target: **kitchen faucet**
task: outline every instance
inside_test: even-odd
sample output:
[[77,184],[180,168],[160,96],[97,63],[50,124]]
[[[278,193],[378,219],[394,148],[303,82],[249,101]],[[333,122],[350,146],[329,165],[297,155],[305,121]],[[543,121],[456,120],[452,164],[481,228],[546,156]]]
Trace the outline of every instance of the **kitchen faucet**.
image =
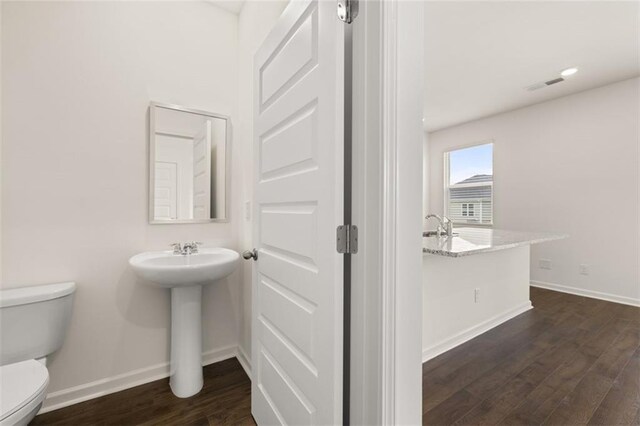
[[453,235],[453,223],[451,219],[446,216],[440,216],[436,214],[428,214],[425,218],[427,221],[432,218],[438,219],[438,225],[435,231],[427,231],[423,232],[423,237],[437,236],[438,237],[445,235],[449,237]]
[[448,217],[446,216],[444,216],[442,217],[443,221],[446,221],[445,230],[447,236],[449,237],[453,235],[453,224],[452,220]]

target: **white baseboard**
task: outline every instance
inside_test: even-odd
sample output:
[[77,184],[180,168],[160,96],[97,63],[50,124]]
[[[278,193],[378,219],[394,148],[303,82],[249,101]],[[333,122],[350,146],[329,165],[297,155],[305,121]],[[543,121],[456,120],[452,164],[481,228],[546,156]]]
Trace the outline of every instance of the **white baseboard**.
[[252,376],[251,374],[252,370],[251,369],[251,357],[247,355],[244,349],[239,345],[237,348],[237,358],[242,367],[249,378],[250,380]]
[[[167,362],[121,374],[48,394],[39,413],[40,414],[120,391],[165,378],[169,376],[169,363]],[[238,346],[232,345],[203,353],[203,365],[207,365],[237,356],[238,352]]]
[[640,299],[633,298],[595,291],[545,282],[533,280],[530,282],[531,286],[556,291],[581,296],[617,303],[639,307],[640,307]]
[[443,340],[434,345],[429,346],[423,350],[422,361],[423,363],[474,338],[499,325],[533,308],[530,300],[520,305],[503,313],[493,317],[481,323],[467,329],[453,336]]

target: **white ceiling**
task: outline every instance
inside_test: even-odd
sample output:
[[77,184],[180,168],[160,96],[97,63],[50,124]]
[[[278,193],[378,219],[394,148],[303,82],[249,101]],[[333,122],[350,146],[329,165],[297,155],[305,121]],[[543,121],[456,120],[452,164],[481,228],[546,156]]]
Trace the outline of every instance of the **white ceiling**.
[[239,14],[244,4],[245,0],[205,0],[219,7],[237,15]]
[[[425,127],[427,131],[433,131],[494,114],[511,110],[640,75],[640,42],[639,38],[640,2],[635,1],[569,2],[544,2],[540,1],[508,2],[476,1],[472,2],[430,1],[425,4]],[[564,82],[532,92],[524,89],[530,85],[558,77],[561,70],[574,66],[579,68],[579,72]]]

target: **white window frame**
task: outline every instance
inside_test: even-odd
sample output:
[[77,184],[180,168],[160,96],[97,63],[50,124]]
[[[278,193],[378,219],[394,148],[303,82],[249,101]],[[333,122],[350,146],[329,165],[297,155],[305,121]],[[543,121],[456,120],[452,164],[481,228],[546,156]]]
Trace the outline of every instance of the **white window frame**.
[[[495,145],[494,140],[486,140],[458,146],[446,150],[443,155],[444,165],[443,169],[444,173],[443,184],[444,182],[443,195],[445,217],[450,215],[449,206],[449,191],[451,187],[450,183],[450,153],[456,151],[475,147],[483,145],[492,145],[492,174],[493,178],[491,183],[483,182],[460,184],[456,185],[457,188],[484,186],[491,185],[491,205],[492,211],[490,223],[473,223],[453,221],[455,225],[463,225],[469,227],[493,227],[495,223],[495,198],[494,183],[496,178],[495,173]],[[465,202],[466,205],[474,202]]]

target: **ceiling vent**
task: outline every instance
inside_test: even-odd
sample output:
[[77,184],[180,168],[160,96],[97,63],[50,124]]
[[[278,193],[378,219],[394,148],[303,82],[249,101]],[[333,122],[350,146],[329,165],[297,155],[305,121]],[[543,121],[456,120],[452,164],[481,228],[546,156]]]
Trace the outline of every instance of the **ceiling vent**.
[[528,91],[534,91],[556,84],[565,81],[565,79],[561,77],[544,82],[542,82],[531,85],[525,88]]

